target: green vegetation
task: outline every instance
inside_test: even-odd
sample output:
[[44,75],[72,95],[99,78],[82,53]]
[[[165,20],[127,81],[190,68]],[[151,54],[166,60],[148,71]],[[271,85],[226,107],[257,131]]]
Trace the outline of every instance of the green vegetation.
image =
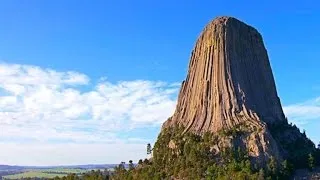
[[134,165],[132,160],[129,160],[129,170],[133,170],[134,169]]
[[147,146],[147,154],[151,154],[152,152],[152,148],[150,143],[148,143]]
[[[191,133],[182,134],[184,127],[170,128],[166,129],[159,135],[158,140],[153,149],[153,159],[149,162],[140,160],[138,165],[135,169],[127,170],[120,167],[116,168],[115,174],[112,178],[116,180],[127,179],[170,179],[170,177],[181,178],[195,179],[195,180],[204,178],[209,179],[256,179],[276,176],[280,177],[275,161],[270,161],[270,168],[266,169],[254,169],[246,152],[240,149],[240,147],[233,149],[226,149],[221,154],[221,156],[217,156],[213,154],[210,147],[217,142],[217,137],[210,133],[207,133],[202,136]],[[224,132],[227,134],[235,135],[241,132],[237,130],[230,132]]]
[[85,169],[69,168],[55,168],[51,169],[47,169],[41,170],[41,172],[46,173],[57,173],[70,174],[74,173],[75,174],[80,174],[88,172],[89,171]]
[[[125,169],[123,165],[115,168],[115,172],[111,179],[117,180],[121,180],[125,179],[132,180],[138,179],[147,180],[151,179],[158,180],[175,178],[180,179],[205,179],[209,180],[214,179],[220,180],[229,179],[236,180],[251,179],[255,180],[276,179],[289,179],[296,168],[308,168],[312,169],[319,163],[320,149],[316,150],[314,144],[307,138],[305,134],[301,133],[297,127],[286,124],[279,124],[277,125],[268,125],[272,135],[281,147],[282,150],[294,156],[287,157],[283,162],[279,163],[275,158],[271,157],[265,168],[257,168],[257,166],[251,163],[247,150],[237,147],[226,149],[217,154],[213,153],[213,145],[217,144],[219,137],[236,137],[245,134],[251,128],[244,126],[239,126],[227,131],[222,131],[215,135],[211,133],[206,133],[203,135],[199,135],[191,133],[183,133],[184,127],[167,128],[163,130],[159,136],[157,141],[153,149],[153,156],[151,159],[139,160],[138,165],[134,168]],[[282,133],[287,132],[287,134]]]
[[280,148],[286,152],[287,152],[288,156],[284,158],[286,158],[290,164],[292,164],[294,169],[308,168],[309,164],[308,160],[310,153],[313,157],[314,155],[318,156],[319,152],[315,147],[314,143],[307,137],[305,132],[304,130],[301,134],[299,128],[294,125],[286,123],[281,124],[273,125],[268,125],[268,129],[269,129],[273,137],[278,143],[277,143],[280,147]]
[[318,145],[318,148],[316,149],[315,158],[315,164],[316,166],[320,166],[320,142]]
[[313,155],[310,153],[308,156],[308,164],[309,170],[311,170],[312,171],[315,167],[315,161]]
[[62,177],[56,177],[52,180],[109,180],[110,178],[110,171],[106,170],[102,171],[98,170],[91,170],[91,171],[84,173],[80,175],[72,174],[68,174],[68,175],[61,178]]
[[34,177],[41,178],[51,178],[67,176],[66,172],[65,174],[61,173],[47,173],[39,171],[28,171],[30,172],[26,172],[18,174],[4,176],[3,179],[15,179],[32,178],[36,178]]
[[[222,130],[218,132],[218,135],[225,137],[230,136],[234,137],[243,135],[247,132],[252,132],[251,128],[246,124],[245,123],[241,123],[235,126],[230,129],[226,130]],[[258,129],[253,129],[256,130]]]

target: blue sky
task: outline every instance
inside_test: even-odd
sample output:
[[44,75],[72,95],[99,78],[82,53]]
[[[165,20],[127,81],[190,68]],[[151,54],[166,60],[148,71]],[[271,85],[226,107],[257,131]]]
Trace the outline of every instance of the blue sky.
[[0,129],[0,164],[47,165],[100,163],[116,163],[130,159],[137,160],[145,157],[145,143],[154,142],[162,122],[173,113],[179,84],[185,77],[191,50],[197,37],[205,25],[215,17],[223,15],[233,16],[257,28],[262,34],[268,51],[280,98],[287,116],[302,129],[306,129],[308,135],[316,142],[320,141],[318,129],[320,128],[320,80],[319,76],[320,56],[320,10],[320,3],[316,1],[269,1],[265,3],[249,1],[236,2],[232,1],[145,1],[107,1],[57,0],[53,1],[27,0],[0,1]]

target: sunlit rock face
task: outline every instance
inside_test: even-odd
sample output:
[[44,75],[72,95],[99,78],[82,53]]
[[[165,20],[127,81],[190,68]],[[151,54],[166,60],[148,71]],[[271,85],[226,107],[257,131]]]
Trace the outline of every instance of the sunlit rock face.
[[199,133],[209,131],[216,132],[222,129],[229,128],[244,121],[254,124],[261,124],[262,122],[275,123],[285,120],[282,108],[277,94],[274,80],[267,53],[260,33],[252,27],[232,17],[219,17],[208,24],[203,31],[198,39],[194,48],[192,51],[187,78],[183,81],[179,96],[175,113],[170,120],[165,123],[165,126],[175,123],[182,124],[189,130]]
[[267,124],[277,124],[286,122],[279,98],[278,97],[272,72],[268,56],[260,33],[254,28],[232,17],[220,17],[215,19],[206,26],[200,35],[191,54],[188,73],[186,78],[183,82],[181,87],[175,112],[164,124],[163,128],[179,124],[185,126],[185,132],[193,132],[199,134],[206,132],[218,133],[218,132],[232,129],[236,127],[245,125],[248,133],[231,140],[221,139],[220,147],[216,147],[217,151],[225,146],[241,146],[245,148],[250,149],[249,154],[258,161],[263,162],[271,156],[281,159],[277,145],[267,128]]

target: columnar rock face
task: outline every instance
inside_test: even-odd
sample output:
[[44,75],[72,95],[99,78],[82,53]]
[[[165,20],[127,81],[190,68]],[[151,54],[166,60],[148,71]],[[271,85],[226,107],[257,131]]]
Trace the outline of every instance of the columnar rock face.
[[186,131],[191,131],[200,134],[207,131],[214,132],[229,129],[243,122],[262,127],[267,123],[276,123],[285,121],[284,114],[276,90],[275,84],[266,49],[265,49],[261,35],[256,29],[232,17],[218,17],[207,25],[199,37],[193,50],[191,56],[187,78],[182,84],[178,99],[178,103],[174,115],[165,122],[164,127],[176,124],[182,124],[186,127]]
[[187,78],[183,81],[174,115],[164,123],[163,128],[181,124],[185,128],[184,132],[192,132],[200,135],[206,132],[210,132],[216,134],[237,128],[244,129],[246,133],[236,137],[220,137],[217,143],[212,146],[212,151],[217,154],[227,147],[239,147],[248,150],[249,154],[253,161],[264,166],[271,156],[279,160],[282,160],[282,150],[269,132],[267,126],[276,124],[287,123],[277,94],[274,80],[267,53],[260,33],[252,27],[232,17],[219,17],[208,24],[200,35],[192,52],[189,67]]

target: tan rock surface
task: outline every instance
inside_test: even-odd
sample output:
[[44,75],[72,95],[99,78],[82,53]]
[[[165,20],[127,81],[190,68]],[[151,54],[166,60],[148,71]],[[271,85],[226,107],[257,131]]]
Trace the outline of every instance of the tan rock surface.
[[247,149],[252,160],[262,165],[266,163],[269,158],[273,156],[280,161],[282,157],[277,145],[267,128],[267,124],[273,124],[282,123],[286,121],[277,93],[273,76],[268,57],[261,35],[256,29],[232,17],[219,17],[208,24],[200,35],[192,52],[187,76],[181,87],[175,112],[173,116],[164,123],[163,128],[181,123],[185,128],[185,132],[190,131],[199,134],[206,132],[218,133],[222,131],[227,131],[233,129],[238,126],[245,124],[247,133],[234,138],[226,137],[220,137],[219,144],[211,148],[217,153],[221,151],[226,147],[238,146]]
[[261,36],[257,30],[234,18],[230,17],[219,17],[208,24],[200,35],[192,52],[189,67],[187,78],[183,81],[174,115],[164,124],[164,127],[174,124],[182,124],[186,127],[186,131],[201,133],[209,131],[214,132],[225,129],[229,129],[240,123],[245,122],[255,126],[264,127],[264,122],[275,123],[285,120],[282,108],[277,94],[274,80],[267,53]]

